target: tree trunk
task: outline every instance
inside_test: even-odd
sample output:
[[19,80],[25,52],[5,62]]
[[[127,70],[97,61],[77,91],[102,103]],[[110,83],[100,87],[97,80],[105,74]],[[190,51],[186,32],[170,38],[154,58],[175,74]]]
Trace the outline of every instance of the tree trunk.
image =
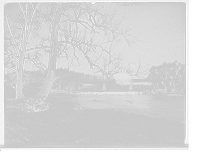
[[50,54],[49,59],[49,63],[47,75],[44,83],[41,90],[40,91],[37,95],[36,97],[41,96],[47,98],[50,92],[53,85],[53,83],[55,80],[55,73],[56,61],[57,43],[58,28],[61,14],[62,10],[61,11],[62,3],[57,3],[56,5],[56,9],[54,18],[52,27],[51,38]]
[[23,69],[24,61],[24,57],[22,54],[21,57],[18,62],[17,72],[16,75],[17,73],[16,84],[16,94],[15,98],[18,99],[16,98],[20,98],[24,97],[22,90],[23,88],[23,81],[22,83],[23,77]]
[[17,70],[17,74],[16,87],[16,94],[15,98],[18,99],[16,98],[20,98],[24,97],[22,90],[23,83],[22,82],[22,72],[18,71]]
[[176,90],[176,85],[175,80],[172,81],[173,87],[173,92],[177,91]]
[[62,87],[61,89],[62,85],[61,87],[62,82],[61,78],[58,83],[58,90],[62,90]]

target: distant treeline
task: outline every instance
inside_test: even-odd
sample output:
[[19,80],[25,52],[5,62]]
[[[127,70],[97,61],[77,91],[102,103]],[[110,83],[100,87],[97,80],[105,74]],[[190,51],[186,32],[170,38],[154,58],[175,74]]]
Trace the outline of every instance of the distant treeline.
[[[59,78],[55,81],[51,90],[51,93],[59,93],[57,92],[68,93],[73,94],[77,92],[78,80],[82,79],[86,80],[90,79],[95,80],[99,79],[103,79],[103,77],[102,76],[98,76],[94,75],[81,73],[73,71],[69,71],[68,69],[57,68],[59,69],[56,69],[56,77],[58,77]],[[69,74],[71,75],[66,75]]]
[[[60,92],[71,93],[75,93],[77,88],[77,84],[79,79],[86,80],[90,79],[94,80],[101,79],[105,79],[101,76],[94,75],[82,73],[68,70],[68,69],[59,68],[57,69],[56,70],[56,76],[57,78],[52,88],[51,92],[55,93]],[[34,77],[42,77],[46,78],[46,75],[40,70],[36,70],[38,71],[24,71],[23,74],[23,88],[30,85],[30,80]],[[17,73],[13,72],[6,75],[9,81],[5,84],[10,85],[15,79],[16,81],[16,74]],[[69,74],[71,75],[68,75]]]
[[175,61],[170,63],[165,62],[162,64],[158,66],[154,66],[149,70],[149,74],[148,79],[151,80],[153,88],[154,91],[159,90],[165,89],[168,93],[173,92],[185,93],[186,87],[186,68],[185,64],[177,63],[179,62]]

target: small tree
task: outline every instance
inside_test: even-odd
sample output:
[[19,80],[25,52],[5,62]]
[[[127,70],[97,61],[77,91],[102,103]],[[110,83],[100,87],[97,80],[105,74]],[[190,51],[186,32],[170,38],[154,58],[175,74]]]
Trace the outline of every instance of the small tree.
[[[16,72],[16,98],[22,98],[23,96],[23,91],[22,93],[23,85],[23,74],[24,64],[28,50],[29,42],[33,35],[33,31],[38,27],[38,23],[36,26],[35,21],[37,21],[37,16],[36,16],[39,5],[38,3],[14,3],[10,4],[6,4],[4,9],[5,13],[4,21],[5,27],[5,35],[4,39],[5,41],[4,46],[5,52],[4,50],[5,56],[5,67],[11,69],[15,72]],[[36,61],[35,64],[37,64]]]

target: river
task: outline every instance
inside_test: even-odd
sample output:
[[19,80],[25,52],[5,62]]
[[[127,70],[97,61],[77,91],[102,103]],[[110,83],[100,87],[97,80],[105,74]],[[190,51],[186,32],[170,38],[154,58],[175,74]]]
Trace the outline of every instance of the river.
[[128,94],[120,95],[100,95],[89,94],[85,95],[79,95],[79,101],[80,105],[86,108],[99,109],[105,109],[110,108],[118,110],[121,110],[129,112],[133,112],[137,114],[144,115],[150,117],[157,117],[170,120],[177,121],[183,123],[185,123],[186,117],[186,108],[185,104],[186,104],[185,98],[184,96],[174,95],[142,95],[132,95]]

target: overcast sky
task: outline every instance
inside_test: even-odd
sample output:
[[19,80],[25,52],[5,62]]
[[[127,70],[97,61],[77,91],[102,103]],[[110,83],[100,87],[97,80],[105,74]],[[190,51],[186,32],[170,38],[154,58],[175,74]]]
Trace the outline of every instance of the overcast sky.
[[[181,63],[185,64],[186,49],[186,33],[185,29],[186,25],[186,7],[185,3],[171,3],[149,3],[143,3],[135,5],[128,6],[118,5],[115,3],[104,3],[103,6],[112,13],[117,9],[117,13],[121,23],[120,28],[125,29],[131,29],[131,34],[133,38],[134,42],[130,47],[124,41],[114,45],[113,53],[124,53],[124,62],[131,63],[133,64],[132,68],[137,68],[138,58],[142,61],[142,65],[146,65],[146,67],[150,67],[154,65],[159,65],[164,62],[172,62],[176,60]],[[73,66],[70,67],[71,70],[92,74],[94,73],[94,70],[90,69],[88,64],[84,57],[80,56],[79,64],[75,62]],[[59,58],[57,63],[57,67],[67,68],[69,64],[65,58]],[[30,63],[25,63],[25,70],[35,70],[34,66]],[[40,60],[47,66],[48,59],[47,54]],[[31,38],[29,42],[31,44],[34,39],[35,38]],[[15,15],[12,9],[9,14]],[[6,72],[11,72],[11,71],[6,69]],[[12,16],[8,17],[12,19]]]

